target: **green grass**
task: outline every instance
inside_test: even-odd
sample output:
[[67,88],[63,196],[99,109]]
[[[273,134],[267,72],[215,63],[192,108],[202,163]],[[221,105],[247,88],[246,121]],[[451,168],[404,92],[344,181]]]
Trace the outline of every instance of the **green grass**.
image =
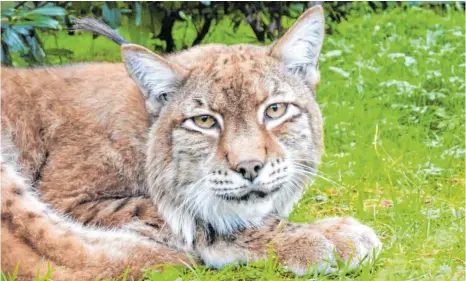
[[[326,37],[321,60],[321,80],[317,98],[324,114],[326,152],[320,169],[332,182],[318,178],[291,215],[291,221],[309,222],[329,216],[353,216],[376,229],[384,245],[383,253],[372,268],[368,266],[355,273],[342,272],[329,276],[314,277],[319,280],[465,280],[465,273],[465,199],[465,133],[465,43],[464,12],[452,8],[442,12],[413,7],[408,9],[398,8],[376,13],[369,13],[356,9],[346,22],[339,23],[334,33]],[[312,276],[300,278],[281,270],[272,256],[270,260],[244,266],[213,270],[198,266],[187,269],[167,267],[165,272],[147,271],[147,280],[309,280]],[[119,61],[119,49],[102,38],[91,41],[89,35],[71,36],[61,36],[57,39],[60,47],[81,46],[75,50],[74,61]],[[218,28],[205,41],[235,43],[230,35]],[[236,42],[250,42],[251,30],[241,27]],[[46,44],[54,47],[55,42],[49,39]],[[151,41],[141,42],[150,46]]]

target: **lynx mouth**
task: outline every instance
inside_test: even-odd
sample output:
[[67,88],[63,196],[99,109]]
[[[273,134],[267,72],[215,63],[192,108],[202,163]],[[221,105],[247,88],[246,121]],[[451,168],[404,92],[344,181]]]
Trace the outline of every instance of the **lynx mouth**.
[[246,193],[242,195],[231,195],[227,194],[215,195],[218,197],[224,200],[229,201],[239,201],[237,202],[243,201],[247,201],[253,199],[264,199],[277,192],[281,189],[283,185],[281,184],[269,191],[260,190],[254,189],[256,190],[251,190]]

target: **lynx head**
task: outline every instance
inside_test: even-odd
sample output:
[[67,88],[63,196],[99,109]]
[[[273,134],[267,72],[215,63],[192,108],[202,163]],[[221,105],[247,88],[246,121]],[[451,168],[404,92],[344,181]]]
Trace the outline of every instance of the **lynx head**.
[[223,234],[230,233],[241,228],[260,224],[264,217],[271,214],[287,217],[293,205],[302,193],[306,181],[313,173],[320,159],[322,147],[322,124],[321,115],[315,100],[315,91],[319,78],[317,65],[324,34],[324,21],[322,8],[314,7],[303,14],[295,24],[278,42],[266,48],[250,45],[207,45],[163,58],[140,46],[129,44],[122,45],[122,53],[126,67],[146,98],[146,107],[154,119],[148,140],[147,167],[148,186],[155,203],[173,231],[183,236],[188,244],[192,243],[197,229],[203,227]]

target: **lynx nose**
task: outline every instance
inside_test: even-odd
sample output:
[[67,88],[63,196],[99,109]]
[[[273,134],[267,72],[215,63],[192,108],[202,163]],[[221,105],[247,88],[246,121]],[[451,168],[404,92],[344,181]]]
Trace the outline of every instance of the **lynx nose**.
[[237,166],[235,170],[239,173],[241,173],[244,178],[249,180],[252,181],[258,176],[259,172],[263,166],[262,162],[255,160],[251,160],[253,161],[246,161],[240,162]]

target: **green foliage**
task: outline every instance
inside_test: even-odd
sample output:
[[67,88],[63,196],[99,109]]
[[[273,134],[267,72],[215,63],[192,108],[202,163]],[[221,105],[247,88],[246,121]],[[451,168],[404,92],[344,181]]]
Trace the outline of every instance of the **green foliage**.
[[19,270],[19,263],[15,268],[12,273],[7,272],[6,274],[2,272],[1,275],[0,280],[3,281],[14,281],[18,278],[17,277]]
[[29,65],[42,64],[46,62],[46,55],[43,49],[43,45],[39,37],[36,33],[36,29],[59,29],[62,27],[55,18],[65,16],[65,11],[62,7],[58,7],[50,3],[47,3],[33,7],[28,7],[24,5],[19,5],[2,10],[1,15],[2,22],[1,26],[2,36],[1,40],[2,44],[1,60],[2,64],[12,65],[11,52],[19,54]]
[[[50,262],[47,262],[47,270],[44,275],[43,271],[42,273],[38,267],[37,271],[35,277],[34,276],[34,281],[52,281],[51,277],[53,272],[55,272],[57,269],[52,268]],[[13,272],[4,274],[6,273],[1,272],[0,281],[16,281],[23,280],[17,278],[18,274],[20,271],[20,264],[17,264]],[[45,262],[47,261],[42,261]]]
[[[45,53],[41,44],[37,31],[47,29],[61,29],[60,23],[52,17],[62,16],[61,24],[66,24],[68,29],[72,26],[70,16],[76,16],[81,17],[85,16],[98,17],[114,28],[126,28],[131,30],[128,38],[131,42],[146,45],[153,50],[170,52],[202,43],[208,34],[218,26],[220,22],[226,19],[230,22],[234,34],[243,25],[247,25],[253,32],[253,37],[260,42],[267,42],[276,38],[283,30],[281,23],[282,17],[295,18],[308,7],[310,2],[227,2],[195,1],[183,2],[77,2],[72,1],[64,2],[50,2],[19,2],[13,7],[4,8],[7,4],[2,3],[2,7],[5,11],[2,15],[2,30],[5,35],[2,39],[3,63],[9,65],[18,65],[23,63],[17,61],[15,56],[11,59],[12,53],[19,53],[24,59],[24,53],[30,50],[33,56],[29,56],[25,61],[27,65],[49,63],[45,58]],[[61,64],[63,57],[69,58],[73,53],[66,49],[56,47],[47,53],[53,56],[58,56]],[[184,26],[183,39],[177,42],[175,36],[180,25]],[[20,33],[19,29],[22,23],[17,20],[27,23],[27,32]],[[31,48],[22,43],[20,36],[24,36],[23,41],[27,41]],[[68,35],[74,35],[74,31],[69,31]],[[58,33],[50,33],[56,37]]]
[[[72,27],[72,17],[98,17],[115,29],[126,31],[128,40],[134,43],[143,45],[158,52],[168,52],[184,49],[202,43],[210,42],[209,37],[218,30],[222,30],[224,39],[219,42],[228,43],[241,35],[241,29],[248,31],[247,42],[267,44],[278,38],[302,12],[311,6],[313,2],[219,2],[215,1],[161,2],[108,2],[94,1],[82,2],[78,1],[56,2],[43,1],[33,2],[17,2],[14,7],[10,4],[2,1],[2,9],[6,12],[2,13],[2,63],[8,65],[33,65],[59,63],[72,59],[74,48],[65,48],[59,45],[57,37],[61,34],[73,35],[78,34],[71,30],[59,32],[63,25],[68,29]],[[447,8],[451,4],[407,2],[403,3],[369,2],[363,5],[356,2],[336,2],[324,2],[327,21],[327,33],[332,34],[338,25],[351,11],[362,9],[367,13],[377,10],[382,10],[398,6],[421,5],[441,9]],[[54,36],[55,46],[44,47],[39,35],[45,30],[48,35]],[[458,9],[464,9],[464,5],[457,3]]]
[[[306,223],[328,216],[353,216],[376,229],[384,245],[384,250],[375,264],[362,267],[359,272],[347,273],[343,264],[339,273],[328,276],[313,276],[297,277],[283,270],[272,256],[269,260],[236,267],[230,266],[220,270],[212,270],[199,265],[186,269],[164,266],[165,272],[146,271],[146,280],[345,280],[464,280],[465,180],[465,76],[465,12],[455,3],[448,3],[441,9],[429,9],[405,4],[376,8],[376,13],[367,3],[353,3],[350,12],[337,23],[331,20],[332,34],[326,37],[320,63],[321,79],[317,97],[325,118],[325,137],[326,151],[320,169],[320,173],[291,215],[291,220]],[[46,49],[56,46],[72,50],[74,55],[69,58],[62,58],[63,62],[102,61],[119,61],[119,48],[104,38],[93,39],[91,35],[82,33],[71,36],[59,30],[56,43],[53,34],[40,33]],[[254,43],[258,41],[249,25],[244,21],[234,30],[234,21],[226,16],[210,30],[203,43]],[[197,36],[192,22],[176,22],[172,33],[177,49],[182,48],[184,39],[187,46]],[[127,18],[122,17],[120,31],[127,39],[133,32]],[[145,37],[144,29],[139,36],[145,46],[151,46],[155,39]],[[284,26],[290,26],[294,18],[282,19]],[[50,63],[60,64],[58,57],[50,57]]]

